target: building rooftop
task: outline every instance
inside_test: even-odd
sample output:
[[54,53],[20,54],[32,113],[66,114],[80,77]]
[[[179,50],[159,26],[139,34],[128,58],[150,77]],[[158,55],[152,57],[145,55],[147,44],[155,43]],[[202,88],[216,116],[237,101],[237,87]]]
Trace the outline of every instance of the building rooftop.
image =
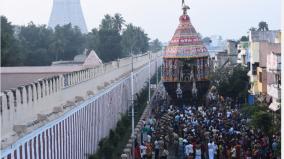
[[279,30],[271,30],[267,31],[250,31],[249,34],[249,41],[252,42],[259,42],[264,41],[272,43],[280,43],[281,41],[281,31]]

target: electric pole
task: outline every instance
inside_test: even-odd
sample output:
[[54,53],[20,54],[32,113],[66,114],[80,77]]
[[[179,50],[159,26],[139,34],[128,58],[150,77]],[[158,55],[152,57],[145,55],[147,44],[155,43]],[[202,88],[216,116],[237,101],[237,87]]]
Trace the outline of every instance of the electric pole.
[[[132,139],[135,139],[134,138],[134,121],[135,123],[134,116],[134,69],[133,56],[132,49],[131,52],[131,61],[132,59],[131,66],[132,66],[131,71],[131,103],[132,111],[131,115],[132,119],[132,131],[131,135]],[[132,143],[132,154],[134,157],[135,153],[134,155],[135,151],[135,141],[133,140]]]
[[151,52],[147,53],[149,54],[149,83],[148,96],[148,104],[150,104],[151,92]]

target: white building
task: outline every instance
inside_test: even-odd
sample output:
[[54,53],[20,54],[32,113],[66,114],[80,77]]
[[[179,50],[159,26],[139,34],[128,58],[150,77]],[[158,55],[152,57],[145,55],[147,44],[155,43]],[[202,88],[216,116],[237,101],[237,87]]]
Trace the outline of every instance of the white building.
[[248,92],[252,95],[262,96],[266,96],[267,92],[267,60],[267,55],[272,52],[281,52],[281,43],[280,45],[281,39],[280,40],[281,34],[281,32],[277,30],[275,31],[251,31],[249,34],[249,43],[250,61],[249,59],[250,67],[250,72],[249,70],[248,75],[250,78],[250,82],[251,88]]
[[272,52],[268,54],[267,59],[267,94],[272,98],[272,102],[269,107],[271,110],[276,111],[280,109],[281,97],[281,53],[276,52]]
[[222,51],[218,51],[213,59],[214,61],[214,69],[227,66],[233,66],[237,64],[237,55],[238,57],[237,50],[237,42],[236,42],[232,40],[227,40],[226,47],[226,49]]
[[241,41],[238,45],[238,52],[237,63],[245,66],[247,65],[249,61],[248,62],[249,56],[248,58],[249,54],[249,50],[248,45],[249,45],[248,41]]

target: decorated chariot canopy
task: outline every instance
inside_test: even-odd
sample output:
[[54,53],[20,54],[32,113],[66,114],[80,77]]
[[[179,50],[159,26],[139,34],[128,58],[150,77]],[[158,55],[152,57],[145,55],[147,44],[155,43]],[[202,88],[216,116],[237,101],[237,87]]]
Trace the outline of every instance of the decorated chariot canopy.
[[187,10],[190,8],[186,5],[184,5],[184,0],[183,3],[183,15],[181,15],[179,19],[180,23],[177,28],[174,35],[171,40],[169,44],[165,49],[164,54],[164,58],[191,58],[208,57],[209,55],[207,48],[204,46],[202,41],[192,24],[190,20],[190,18],[187,13]]

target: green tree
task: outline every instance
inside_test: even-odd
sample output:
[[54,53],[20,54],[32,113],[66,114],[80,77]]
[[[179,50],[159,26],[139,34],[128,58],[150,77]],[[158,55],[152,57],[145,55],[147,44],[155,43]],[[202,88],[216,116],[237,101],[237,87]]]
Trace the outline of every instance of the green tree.
[[102,21],[100,26],[100,30],[98,32],[99,42],[98,49],[98,53],[100,57],[104,62],[108,62],[116,59],[119,58],[123,57],[122,53],[121,40],[121,36],[119,32],[114,26],[114,18],[109,15],[105,15],[104,19]]
[[[128,56],[129,51],[127,51],[123,54],[122,47],[124,51],[131,47],[135,53],[139,53],[146,52],[149,47],[149,39],[144,31],[139,27],[133,27],[132,33],[130,34],[121,35],[125,21],[121,15],[117,13],[112,17],[106,14],[100,25],[99,30],[93,29],[89,34],[82,34],[79,28],[70,24],[62,26],[57,26],[53,29],[49,29],[44,25],[37,26],[31,22],[26,26],[13,26],[6,18],[1,16],[1,44],[2,56],[1,60],[2,66],[17,66],[21,65],[30,66],[50,65],[52,61],[65,60],[72,60],[75,55],[83,53],[85,48],[95,50],[103,61],[106,62],[123,57]],[[122,38],[124,35],[124,39],[131,39],[131,43],[125,42],[122,43]],[[131,32],[128,27],[127,32]]]
[[242,36],[240,40],[241,41],[248,41],[249,40],[247,36]]
[[104,19],[102,19],[100,26],[100,30],[114,30],[114,26],[113,17],[112,17],[108,14],[107,13],[104,17]]
[[132,54],[134,50],[134,48],[137,42],[135,30],[135,26],[131,24],[129,24],[125,27],[127,28],[123,31],[122,37],[122,41],[121,42],[124,54],[124,55],[128,56],[131,52]]
[[252,117],[252,123],[254,127],[259,129],[265,133],[265,134],[270,135],[271,135],[272,131],[271,126],[272,128],[273,122],[273,118],[272,114],[264,111],[259,111],[255,113],[254,113]]
[[68,25],[60,26],[56,26],[54,32],[54,37],[53,42],[56,44],[54,44],[58,50],[58,59],[61,60],[71,60],[78,54],[84,53],[82,52],[84,51],[86,44],[85,46],[86,40],[86,36],[83,35],[80,30],[77,26],[73,27],[72,26],[71,24],[66,24]]
[[136,53],[144,53],[148,51],[149,47],[149,42],[150,38],[149,40],[148,36],[141,27],[137,27],[136,34],[137,32],[137,44],[134,49],[135,52],[136,50]]
[[66,25],[62,26],[57,26],[54,31],[48,28],[44,25],[37,26],[31,22],[26,26],[21,26],[19,32],[17,36],[19,40],[19,44],[21,49],[21,55],[23,55],[23,62],[25,66],[39,66],[50,65],[52,61],[59,60],[72,60],[75,55],[82,53],[85,47],[85,36],[83,35],[78,27],[72,27],[71,24]]
[[154,40],[149,43],[149,51],[156,52],[160,51],[161,49],[162,51],[162,47],[163,47],[161,42],[157,39]]
[[247,68],[244,67],[240,65],[238,65],[232,69],[226,68],[218,69],[210,75],[210,79],[213,85],[216,86],[217,90],[219,94],[225,97],[230,97],[236,99],[234,98],[240,97],[244,97],[247,95],[248,83],[249,82],[248,79],[247,72],[248,72]]
[[248,117],[251,118],[252,118],[252,117],[256,112],[263,111],[267,110],[267,107],[263,105],[259,104],[251,105],[246,104],[242,105],[242,106],[240,110],[242,113],[243,114]]
[[259,21],[258,27],[258,31],[268,31],[269,30],[268,25],[266,22],[262,21],[260,23]]
[[50,49],[53,55],[53,60],[58,61],[58,60],[62,60],[63,59],[62,55],[64,54],[64,45],[62,39],[56,38],[55,37],[53,41],[52,41],[50,45]]
[[101,29],[103,30],[99,30],[99,41],[100,41],[98,49],[98,53],[103,61],[106,62],[112,61],[122,57],[122,49],[120,44],[121,40],[121,37],[117,31],[113,30],[109,30]]
[[37,26],[31,22],[26,26],[21,26],[20,29],[18,36],[19,41],[21,50],[21,53],[24,57],[24,61],[23,61],[25,66],[37,66],[50,65],[51,62],[53,58],[52,59],[52,54],[49,53],[50,47],[50,45],[52,41],[53,35],[53,30],[49,29],[44,25]]
[[16,66],[23,65],[23,57],[20,53],[19,44],[18,40],[15,38],[14,33],[14,26],[12,26],[11,22],[8,22],[7,18],[3,16],[1,16],[1,66]]
[[203,43],[207,45],[209,45],[213,42],[212,41],[210,37],[206,37],[202,39]]
[[134,54],[144,53],[144,52],[148,51],[149,47],[149,39],[146,33],[139,27],[137,27],[132,24],[128,24],[125,30],[123,31],[122,35],[122,39],[121,44],[123,49],[124,55],[128,55],[132,52]]
[[125,20],[124,19],[121,15],[122,14],[116,13],[113,18],[113,25],[114,29],[115,29],[119,32],[123,31],[122,30],[123,25],[125,24]]
[[93,29],[92,30],[92,31],[87,34],[86,36],[87,42],[86,40],[87,44],[86,42],[86,48],[88,48],[88,49],[97,51],[97,50],[99,46],[99,31],[95,28]]

